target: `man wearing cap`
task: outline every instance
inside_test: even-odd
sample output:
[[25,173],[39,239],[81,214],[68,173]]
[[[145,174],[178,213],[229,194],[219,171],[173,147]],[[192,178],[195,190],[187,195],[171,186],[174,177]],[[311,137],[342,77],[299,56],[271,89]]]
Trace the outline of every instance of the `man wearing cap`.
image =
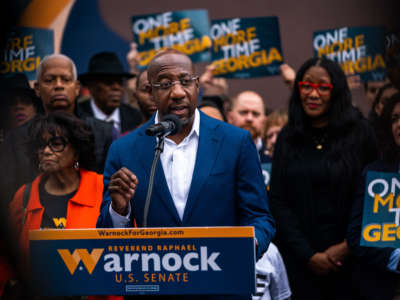
[[141,122],[141,113],[136,109],[122,102],[125,91],[124,79],[134,78],[135,74],[125,72],[122,65],[114,52],[102,52],[94,55],[90,60],[88,72],[80,75],[79,79],[83,84],[87,86],[92,97],[89,101],[85,101],[79,104],[79,109],[86,114],[108,122],[112,122],[119,134],[123,134],[136,128]]

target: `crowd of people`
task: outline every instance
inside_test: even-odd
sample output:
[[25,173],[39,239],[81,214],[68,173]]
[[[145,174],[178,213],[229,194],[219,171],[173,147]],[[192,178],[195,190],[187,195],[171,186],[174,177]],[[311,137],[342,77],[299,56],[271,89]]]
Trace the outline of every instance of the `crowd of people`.
[[[7,105],[2,119],[0,157],[5,176],[0,179],[0,191],[3,197],[2,210],[7,211],[9,231],[17,235],[21,253],[21,266],[25,266],[29,246],[27,233],[30,229],[63,228],[125,228],[145,225],[149,227],[253,226],[255,230],[257,291],[254,295],[165,296],[156,298],[169,299],[342,299],[400,299],[400,249],[360,247],[361,229],[366,172],[372,170],[396,173],[400,171],[400,51],[387,50],[387,82],[365,82],[366,99],[371,111],[366,117],[353,104],[348,79],[338,64],[325,58],[312,58],[305,61],[297,71],[285,64],[280,67],[283,81],[291,91],[288,107],[271,111],[267,98],[252,90],[245,90],[230,98],[227,80],[213,77],[210,65],[200,77],[195,72],[190,57],[172,48],[157,53],[146,70],[136,70],[138,54],[134,43],[127,57],[131,70],[125,71],[115,52],[99,52],[91,58],[87,72],[78,76],[74,62],[66,55],[56,54],[45,57],[38,67],[36,80],[32,89],[24,75],[18,74],[2,80],[1,97]],[[177,133],[166,137],[155,176],[152,198],[149,205],[146,198],[152,160],[157,138],[146,135],[146,129],[171,114],[177,116],[183,125]],[[0,258],[0,299],[12,299],[18,286],[14,280],[21,270],[13,265],[2,251]],[[270,185],[266,189],[261,164],[272,164]],[[122,299],[121,296],[89,296],[95,299]],[[393,37],[392,45],[400,49],[400,42]]]

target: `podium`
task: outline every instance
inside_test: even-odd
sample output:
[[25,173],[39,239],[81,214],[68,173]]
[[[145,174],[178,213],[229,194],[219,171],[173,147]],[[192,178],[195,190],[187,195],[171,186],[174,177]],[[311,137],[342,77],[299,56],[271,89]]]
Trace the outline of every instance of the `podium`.
[[52,296],[97,295],[152,295],[233,294],[250,294],[255,292],[255,260],[254,227],[178,227],[176,228],[143,228],[38,230],[30,231],[30,266],[34,284],[43,295]]

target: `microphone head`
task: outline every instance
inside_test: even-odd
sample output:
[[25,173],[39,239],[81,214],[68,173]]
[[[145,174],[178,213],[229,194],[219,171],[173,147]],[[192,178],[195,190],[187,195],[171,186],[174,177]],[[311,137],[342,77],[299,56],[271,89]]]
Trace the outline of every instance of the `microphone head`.
[[171,132],[170,135],[173,135],[179,132],[181,128],[182,124],[182,123],[179,118],[176,115],[170,114],[166,116],[165,116],[162,121],[169,121],[173,123],[174,123],[174,128]]

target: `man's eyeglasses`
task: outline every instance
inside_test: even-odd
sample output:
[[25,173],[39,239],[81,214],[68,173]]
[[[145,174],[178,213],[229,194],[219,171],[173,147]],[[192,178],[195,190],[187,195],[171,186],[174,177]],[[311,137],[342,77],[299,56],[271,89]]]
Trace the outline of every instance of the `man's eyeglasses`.
[[42,151],[43,151],[48,145],[52,152],[62,152],[65,148],[68,142],[66,138],[64,137],[58,136],[50,138],[47,142],[44,141],[38,145],[38,149]]
[[301,81],[297,84],[299,85],[299,89],[301,93],[307,95],[309,94],[315,89],[320,96],[325,96],[330,94],[334,85],[327,83],[321,83],[315,84],[311,82],[303,81]]
[[191,87],[194,82],[198,79],[198,76],[193,76],[195,77],[188,78],[184,78],[174,81],[173,81],[166,79],[156,83],[151,84],[152,86],[153,87],[158,88],[164,90],[168,90],[173,87],[172,86],[176,84],[180,84],[183,88]]

